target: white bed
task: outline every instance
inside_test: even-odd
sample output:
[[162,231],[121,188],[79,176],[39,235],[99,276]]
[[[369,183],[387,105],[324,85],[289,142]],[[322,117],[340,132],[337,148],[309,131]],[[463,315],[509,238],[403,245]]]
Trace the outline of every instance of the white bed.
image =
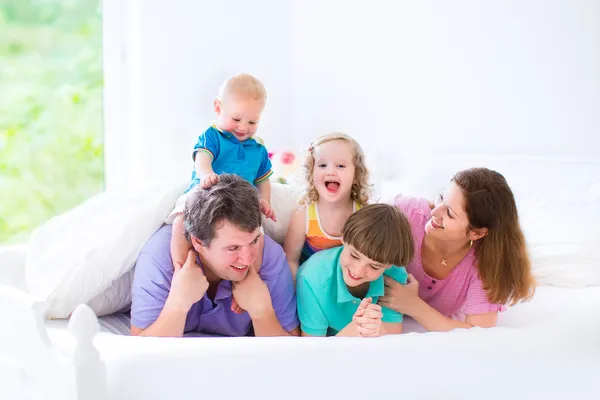
[[[92,339],[97,353],[85,353],[87,370],[76,369],[72,355],[77,339],[76,328],[67,329],[68,321],[43,321],[39,315],[39,336],[48,335],[48,344],[31,345],[30,350],[54,355],[41,369],[27,368],[33,374],[12,387],[3,385],[7,398],[21,398],[25,385],[44,399],[74,399],[189,398],[193,396],[235,398],[257,394],[261,398],[280,398],[284,392],[287,398],[322,398],[346,395],[350,398],[376,398],[384,395],[410,398],[453,399],[477,398],[548,399],[559,398],[598,399],[600,394],[597,378],[600,372],[600,287],[576,288],[540,287],[531,303],[515,306],[502,315],[497,328],[464,330],[447,333],[416,333],[418,326],[407,321],[407,334],[370,340],[330,338],[143,338],[121,335],[128,318],[125,314],[114,318],[100,317],[102,328]],[[91,382],[77,395],[74,389],[78,380]],[[80,323],[90,327],[92,311]],[[2,377],[12,376],[3,371]]]
[[[535,250],[536,272],[541,284],[532,302],[516,305],[500,316],[498,328],[462,330],[446,333],[423,333],[417,324],[408,320],[405,325],[406,334],[374,339],[342,338],[143,338],[127,336],[128,316],[123,314],[98,318],[87,304],[78,305],[70,320],[45,320],[44,315],[50,304],[27,293],[22,269],[27,248],[17,247],[0,251],[0,311],[7,322],[0,334],[0,398],[71,399],[235,398],[256,395],[262,398],[374,398],[385,395],[395,398],[449,399],[485,398],[544,399],[557,398],[600,399],[600,271],[585,249],[598,250],[600,237],[589,236],[599,227],[597,187],[600,161],[537,162],[531,169],[532,161],[494,160],[487,157],[485,163],[505,173],[515,191],[527,233]],[[444,168],[425,177],[376,182],[381,195],[387,197],[399,186],[406,193],[425,191],[446,180],[448,170],[457,170],[465,165],[441,160]],[[548,227],[549,216],[565,214],[571,206],[582,212],[574,218],[554,218]],[[571,191],[559,192],[549,184],[549,176]],[[528,189],[536,184],[535,196],[527,198]],[[577,195],[592,199],[588,205]],[[462,159],[461,163],[480,163]],[[547,197],[554,190],[557,196]]]

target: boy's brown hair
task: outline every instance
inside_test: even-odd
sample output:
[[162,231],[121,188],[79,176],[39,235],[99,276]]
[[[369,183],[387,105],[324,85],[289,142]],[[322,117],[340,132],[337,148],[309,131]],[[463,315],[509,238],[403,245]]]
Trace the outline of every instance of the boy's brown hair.
[[395,207],[387,204],[370,204],[352,214],[345,223],[342,234],[344,243],[350,245],[370,259],[385,264],[390,264],[398,266],[406,266],[414,257],[414,240],[409,222],[405,215]]

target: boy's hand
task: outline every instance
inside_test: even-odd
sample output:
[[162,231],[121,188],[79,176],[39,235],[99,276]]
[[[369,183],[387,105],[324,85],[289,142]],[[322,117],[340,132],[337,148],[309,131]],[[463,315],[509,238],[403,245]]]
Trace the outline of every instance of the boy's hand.
[[353,317],[353,321],[356,325],[356,329],[360,336],[365,337],[375,337],[379,336],[383,316],[380,305],[372,304],[372,298],[364,298],[361,302]]
[[269,201],[265,199],[261,199],[259,203],[261,213],[265,215],[266,217],[271,219],[276,222],[277,222],[277,220],[275,214],[270,205]]
[[201,181],[201,185],[203,189],[208,189],[210,188],[217,183],[218,183],[219,179],[218,175],[214,173],[208,173],[203,177]]

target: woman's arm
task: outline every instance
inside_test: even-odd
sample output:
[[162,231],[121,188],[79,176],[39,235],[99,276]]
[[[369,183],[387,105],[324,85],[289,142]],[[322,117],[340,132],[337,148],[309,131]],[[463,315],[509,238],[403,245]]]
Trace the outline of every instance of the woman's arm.
[[427,304],[424,300],[418,299],[410,316],[414,318],[419,324],[429,331],[434,331],[443,332],[450,331],[457,328],[471,328],[476,326],[486,328],[496,326],[497,322],[497,312],[491,312],[483,314],[467,315],[464,322],[452,319],[444,316]]
[[408,283],[404,285],[397,282],[389,277],[384,277],[386,288],[386,295],[379,298],[378,304],[389,308],[397,312],[410,316],[414,319],[422,326],[429,331],[449,331],[458,328],[470,328],[475,326],[484,327],[492,327],[496,325],[497,321],[497,312],[493,312],[467,315],[465,322],[454,320],[444,316],[430,306],[418,296],[418,283],[414,277],[410,274]]
[[306,206],[302,206],[297,210],[294,213],[290,221],[284,241],[284,249],[294,281],[296,280],[296,275],[299,265],[299,261],[306,236]]

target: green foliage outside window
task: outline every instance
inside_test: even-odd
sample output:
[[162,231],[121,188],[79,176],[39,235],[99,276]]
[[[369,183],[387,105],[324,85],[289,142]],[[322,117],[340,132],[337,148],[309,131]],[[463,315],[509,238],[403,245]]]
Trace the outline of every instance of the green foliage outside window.
[[100,0],[0,0],[0,243],[25,242],[31,230],[51,217],[66,211],[104,189],[104,170],[102,108],[102,24]]

